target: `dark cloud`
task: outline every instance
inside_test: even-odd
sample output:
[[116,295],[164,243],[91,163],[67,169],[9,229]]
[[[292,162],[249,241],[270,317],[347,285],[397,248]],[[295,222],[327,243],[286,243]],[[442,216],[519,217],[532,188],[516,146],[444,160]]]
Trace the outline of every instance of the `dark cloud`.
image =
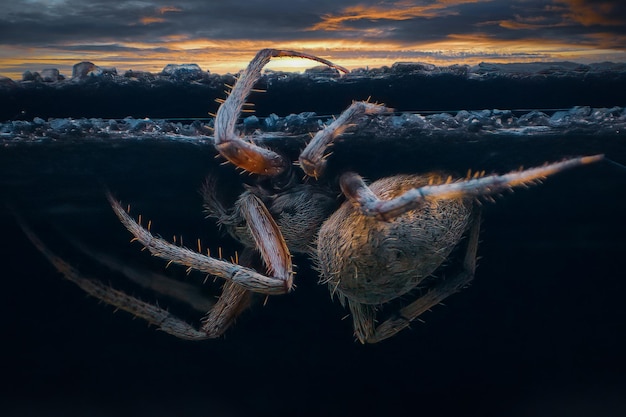
[[168,1],[140,2],[89,2],[69,0],[65,1],[15,1],[6,6],[0,18],[0,43],[29,44],[54,41],[64,42],[73,39],[93,42],[112,39],[132,40],[146,42],[174,34],[195,37],[210,37],[214,39],[253,39],[259,36],[269,39],[289,39],[304,27],[314,24],[325,11],[323,2],[296,1],[282,2],[253,1],[239,2],[207,1],[189,1],[177,2],[175,7]]
[[[167,1],[139,2],[88,2],[73,0],[44,1],[22,0],[6,4],[0,20],[0,42],[21,45],[74,41],[87,42],[113,42],[117,40],[149,42],[173,35],[184,35],[192,38],[280,40],[309,37],[316,39],[330,36],[374,38],[378,36],[412,42],[444,36],[451,32],[460,33],[475,33],[479,27],[499,35],[512,30],[511,36],[520,36],[520,31],[564,27],[575,28],[581,34],[589,33],[591,26],[613,27],[623,33],[626,22],[626,7],[621,0],[554,0],[550,2],[535,0],[519,1],[497,0],[379,1],[271,1],[250,0],[245,2],[204,1],[184,1],[173,4]],[[486,22],[499,23],[487,27]]]
[[[56,51],[119,54],[119,61],[125,60],[124,53],[138,52],[144,55],[171,52],[177,49],[190,52],[206,50],[211,42],[223,44],[234,51],[247,41],[251,48],[287,43],[318,50],[329,48],[340,49],[335,42],[344,41],[343,55],[354,49],[350,45],[360,45],[354,55],[367,53],[367,48],[374,58],[385,47],[390,56],[400,55],[407,58],[423,53],[440,59],[462,57],[551,57],[550,52],[542,47],[549,44],[552,51],[562,45],[563,50],[574,50],[578,47],[604,49],[608,56],[623,57],[626,52],[626,3],[622,0],[373,0],[289,0],[251,0],[236,2],[218,0],[150,1],[14,0],[4,5],[0,18],[0,61],[9,59],[9,50],[17,54],[21,50],[43,48]],[[188,42],[186,46],[174,46],[172,42]],[[533,43],[539,46],[537,51],[529,50]],[[107,55],[111,63],[116,55]]]

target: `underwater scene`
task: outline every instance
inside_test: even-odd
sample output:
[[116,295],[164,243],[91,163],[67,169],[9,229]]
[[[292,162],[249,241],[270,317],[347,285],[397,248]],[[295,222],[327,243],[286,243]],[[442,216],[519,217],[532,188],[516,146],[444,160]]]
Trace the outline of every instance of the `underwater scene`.
[[[0,86],[0,220],[3,232],[3,337],[1,414],[7,416],[408,416],[626,416],[626,283],[623,257],[626,253],[626,65],[549,63],[441,67],[406,63],[345,73],[327,63],[301,74],[266,71],[261,56],[241,74],[212,75],[191,66],[171,66],[161,74],[130,72],[120,75],[83,67],[71,78],[3,80]],[[372,184],[402,175],[416,181],[390,197]],[[373,245],[372,253],[353,249],[364,235]],[[394,255],[380,256],[384,239],[394,240]],[[409,224],[391,237],[382,234],[399,221]],[[347,210],[357,217],[336,218]]]

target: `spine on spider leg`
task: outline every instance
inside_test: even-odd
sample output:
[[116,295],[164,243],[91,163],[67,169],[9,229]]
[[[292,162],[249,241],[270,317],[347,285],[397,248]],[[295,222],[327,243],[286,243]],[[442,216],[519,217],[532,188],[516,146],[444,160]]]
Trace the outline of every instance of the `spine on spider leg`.
[[456,198],[490,196],[509,190],[515,187],[532,185],[552,175],[565,170],[600,161],[604,158],[604,155],[594,155],[569,159],[559,162],[547,164],[539,167],[516,171],[501,175],[492,175],[480,177],[474,179],[446,184],[423,187],[417,190],[410,190],[415,193],[419,194],[421,198],[452,199]]
[[307,175],[317,178],[323,174],[326,168],[328,154],[327,149],[332,146],[336,139],[346,131],[360,117],[367,114],[378,114],[390,111],[390,109],[382,105],[361,101],[352,103],[337,119],[316,134],[299,157],[299,162],[302,168]]
[[496,194],[509,190],[515,187],[532,185],[550,176],[565,170],[600,161],[604,158],[604,155],[594,155],[569,159],[559,162],[547,164],[537,167],[516,171],[501,175],[493,175],[485,176],[465,181],[458,182],[437,186],[422,187],[421,192],[422,196],[427,197],[431,194],[433,198],[448,199],[453,198],[490,196]]
[[26,224],[22,219],[18,217],[18,222],[27,237],[46,259],[68,280],[76,285],[89,295],[120,310],[125,311],[144,320],[150,324],[156,326],[163,331],[183,339],[194,340],[202,340],[208,337],[204,332],[196,330],[193,326],[174,316],[166,310],[110,287],[96,279],[84,276],[76,269],[52,252]]
[[[532,185],[550,176],[565,170],[601,161],[605,155],[594,155],[568,159],[560,162],[546,164],[542,166],[510,172],[502,175],[492,175],[480,177],[474,179],[438,186],[439,190],[435,192],[437,198],[446,198],[447,191],[452,194],[449,198],[469,196],[488,196],[512,189],[514,187]],[[427,195],[427,190],[423,189]]]
[[529,169],[516,171],[501,175],[478,176],[470,179],[453,182],[450,180],[443,184],[435,184],[409,190],[400,196],[389,200],[381,200],[371,194],[360,177],[353,173],[347,173],[341,176],[341,186],[344,193],[365,215],[376,217],[382,220],[390,220],[410,210],[417,209],[426,199],[441,200],[446,200],[466,198],[489,197],[511,189],[514,187],[531,185],[561,171],[601,161],[605,155],[589,156],[574,158]]
[[107,198],[118,218],[134,237],[133,241],[138,241],[153,255],[166,260],[192,269],[201,272],[220,277],[235,283],[248,290],[265,294],[284,294],[291,290],[291,276],[270,277],[261,275],[257,271],[219,259],[212,258],[181,246],[173,244],[153,235],[129,216],[111,194],[107,194]]
[[239,138],[235,131],[236,122],[245,105],[245,100],[260,77],[263,67],[274,57],[296,57],[313,60],[343,71],[348,72],[344,68],[337,66],[331,62],[315,56],[293,51],[265,49],[258,52],[246,69],[242,72],[227,98],[218,109],[215,120],[215,141],[218,151],[229,161],[249,172],[261,175],[275,176],[281,173],[289,166],[289,162],[273,151],[256,146]]

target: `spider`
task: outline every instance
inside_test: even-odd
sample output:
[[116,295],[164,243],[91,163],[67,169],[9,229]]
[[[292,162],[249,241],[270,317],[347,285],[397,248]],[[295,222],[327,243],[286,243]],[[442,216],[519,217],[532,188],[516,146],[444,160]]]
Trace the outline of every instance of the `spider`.
[[[533,184],[559,171],[599,161],[603,155],[585,156],[500,175],[479,173],[459,179],[446,172],[410,173],[381,178],[369,184],[356,172],[340,171],[337,178],[326,178],[329,150],[345,130],[364,118],[378,116],[391,110],[383,105],[367,102],[354,102],[337,118],[314,135],[295,163],[277,152],[256,144],[236,132],[236,122],[265,65],[274,57],[295,57],[313,60],[345,73],[346,69],[313,55],[287,50],[264,49],[259,51],[239,77],[215,115],[214,140],[216,151],[228,161],[256,178],[255,184],[247,187],[228,208],[218,192],[216,181],[208,179],[201,192],[207,214],[245,247],[240,258],[229,262],[164,240],[132,218],[109,192],[108,199],[119,220],[152,255],[225,280],[221,296],[196,328],[162,309],[101,284],[81,278],[67,265],[57,263],[57,268],[91,295],[144,319],[166,332],[183,339],[199,340],[220,337],[249,304],[251,292],[272,295],[288,293],[294,289],[292,253],[305,254],[312,258],[320,275],[320,279],[350,312],[356,338],[362,343],[375,343],[395,335],[423,313],[469,284],[475,274],[481,212],[480,199],[500,194],[515,187]],[[382,322],[377,322],[378,309],[414,292],[418,291],[413,301],[399,307]],[[461,251],[458,272],[445,278],[434,278],[433,274],[457,251]],[[259,255],[267,271],[252,269],[253,258]],[[338,201],[337,183],[342,199]]]

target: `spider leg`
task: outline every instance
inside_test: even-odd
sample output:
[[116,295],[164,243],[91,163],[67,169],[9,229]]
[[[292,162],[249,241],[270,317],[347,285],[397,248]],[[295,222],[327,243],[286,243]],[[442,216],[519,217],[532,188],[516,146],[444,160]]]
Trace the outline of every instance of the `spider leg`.
[[[18,223],[28,239],[61,274],[88,294],[107,304],[141,318],[158,329],[181,339],[190,340],[201,340],[220,337],[233,324],[235,319],[250,306],[251,292],[232,282],[225,282],[222,293],[216,302],[205,297],[196,291],[192,292],[189,284],[164,277],[153,273],[140,277],[139,272],[127,267],[119,268],[119,264],[110,257],[101,258],[103,254],[82,248],[83,252],[89,256],[98,255],[95,259],[114,270],[122,273],[140,285],[187,303],[195,309],[206,313],[199,330],[195,329],[192,325],[177,317],[167,310],[104,284],[101,280],[87,276],[69,264],[49,249],[20,216],[16,215]],[[244,250],[239,260],[244,264],[251,264],[253,253],[249,250]]]
[[374,306],[349,302],[349,306],[353,316],[356,336],[363,343],[377,343],[392,336],[409,326],[411,322],[419,316],[444,300],[449,296],[461,290],[471,282],[474,277],[476,266],[476,257],[479,240],[481,209],[476,204],[468,237],[467,247],[462,266],[463,270],[454,277],[444,279],[437,285],[433,287],[426,293],[410,304],[402,308],[390,318],[375,327],[375,310]]
[[233,88],[228,97],[218,109],[215,119],[215,145],[220,154],[235,165],[249,172],[261,175],[274,176],[282,173],[291,163],[280,155],[268,149],[263,148],[241,138],[235,131],[235,125],[245,103],[246,98],[260,77],[263,67],[274,57],[296,57],[313,60],[337,69],[343,72],[348,72],[345,68],[338,66],[327,60],[311,55],[295,51],[268,49],[263,49],[257,53],[246,69],[241,73],[236,84]]
[[[250,306],[251,300],[251,292],[232,282],[226,281],[223,286],[222,293],[214,306],[213,306],[202,320],[201,330],[212,337],[217,337],[223,334],[234,322],[237,317]],[[252,252],[250,249],[245,249],[239,260],[245,265],[251,264]]]
[[251,296],[251,292],[232,282],[225,282],[220,296],[215,305],[202,320],[201,331],[206,334],[208,338],[216,338],[222,335],[234,322],[237,317],[250,306]]
[[362,344],[368,343],[374,339],[376,331],[375,321],[376,323],[376,307],[372,305],[358,303],[358,302],[348,299],[348,306],[352,317],[353,323],[354,333],[357,338]]
[[335,139],[343,133],[348,128],[360,117],[366,114],[377,114],[389,111],[390,109],[378,104],[360,101],[361,102],[354,102],[334,121],[316,134],[306,147],[299,157],[299,162],[302,168],[307,175],[317,178],[321,176],[324,172],[326,167],[327,150],[334,143]]
[[503,175],[491,175],[452,182],[451,179],[444,184],[426,186],[412,189],[400,196],[389,200],[381,200],[372,192],[359,175],[353,172],[345,172],[340,178],[340,184],[342,191],[347,198],[367,216],[375,217],[381,220],[388,221],[408,211],[418,208],[425,199],[445,199],[474,198],[498,194],[518,186],[527,186],[542,180],[551,175],[564,170],[599,161],[603,159],[604,155],[595,155],[568,159],[563,161],[529,169],[511,172]]
[[153,255],[174,263],[233,282],[248,290],[265,294],[281,294],[289,292],[292,288],[293,274],[290,254],[278,227],[261,201],[253,195],[248,193],[246,198],[242,203],[242,211],[269,272],[272,276],[265,276],[250,268],[237,264],[214,258],[174,244],[153,235],[131,218],[109,192],[107,197],[115,213],[124,226],[133,234],[134,238],[147,248]]
[[137,317],[141,318],[150,324],[157,326],[161,330],[182,339],[193,340],[202,340],[211,337],[204,332],[196,330],[193,326],[160,307],[146,302],[106,285],[99,280],[84,275],[50,250],[26,224],[19,216],[17,221],[27,237],[34,245],[64,277],[75,284],[88,294],[116,308],[130,313]]
[[195,310],[204,313],[210,310],[215,304],[214,300],[205,296],[199,292],[197,287],[189,283],[172,279],[164,275],[150,271],[140,270],[129,265],[121,260],[106,253],[91,248],[83,242],[63,232],[64,238],[68,240],[75,248],[87,256],[109,269],[121,274],[130,281],[142,287],[183,302]]

